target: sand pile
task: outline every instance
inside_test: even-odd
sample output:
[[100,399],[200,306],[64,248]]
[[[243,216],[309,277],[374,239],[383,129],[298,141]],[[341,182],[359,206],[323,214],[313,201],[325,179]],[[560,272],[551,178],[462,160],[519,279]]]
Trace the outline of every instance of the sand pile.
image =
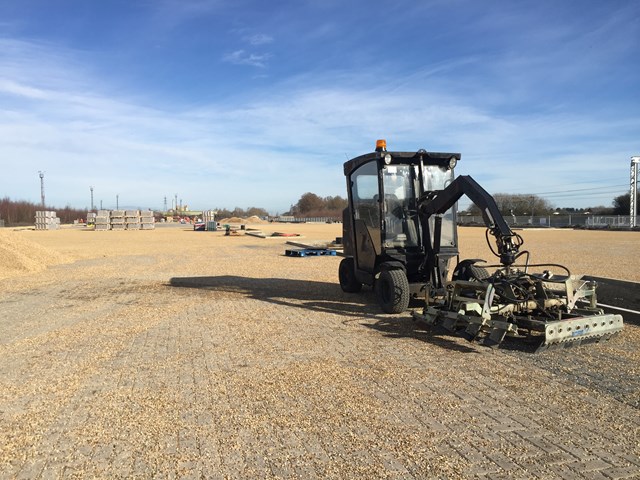
[[230,218],[225,218],[218,221],[221,224],[240,224],[245,223],[247,222],[243,219],[238,217],[228,217]]
[[43,270],[52,265],[63,263],[68,261],[66,257],[55,251],[46,248],[28,240],[23,237],[24,233],[4,230],[0,230],[0,279],[6,278],[25,273],[37,272]]
[[217,221],[221,224],[266,224],[269,222],[259,218],[259,217],[254,215],[246,218],[235,217],[225,218]]
[[247,218],[246,219],[246,223],[253,224],[268,224],[269,222],[260,218],[260,217],[254,215]]

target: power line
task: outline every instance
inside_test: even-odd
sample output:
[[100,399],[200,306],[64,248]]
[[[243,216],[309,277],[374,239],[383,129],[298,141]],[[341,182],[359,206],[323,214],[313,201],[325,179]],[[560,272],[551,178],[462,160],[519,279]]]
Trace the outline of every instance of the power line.
[[[581,201],[582,204],[586,200],[590,200],[589,204],[593,205],[596,202],[601,202],[612,201],[615,194],[621,194],[619,190],[611,192],[599,192],[591,194],[568,194],[564,195],[560,194],[552,195],[542,198],[551,200],[556,203],[560,202],[565,203],[576,201]],[[459,201],[459,209],[461,210],[471,205],[473,203],[469,200],[465,198]]]
[[543,198],[583,198],[604,197],[618,194],[621,194],[621,190],[617,189],[617,190],[604,191],[600,192],[594,192],[590,194],[574,194],[570,193],[564,194],[557,194],[541,196]]
[[523,196],[538,196],[543,198],[554,199],[570,198],[573,199],[586,199],[600,197],[607,197],[611,195],[621,194],[626,190],[627,184],[617,184],[597,187],[556,191],[538,192],[526,192],[522,193],[514,192],[505,193],[506,195]]
[[576,189],[565,189],[554,191],[533,192],[513,193],[511,194],[518,195],[547,195],[562,194],[576,192],[587,192],[603,190],[618,191],[622,187],[629,187],[626,183],[624,184],[605,185],[603,186],[586,188]]
[[617,187],[627,186],[627,184],[617,184],[619,185],[614,185],[599,187],[588,188],[582,189],[577,189],[556,191],[546,192],[537,193],[537,195],[546,195],[559,193],[563,193],[576,192],[585,191],[602,190]]

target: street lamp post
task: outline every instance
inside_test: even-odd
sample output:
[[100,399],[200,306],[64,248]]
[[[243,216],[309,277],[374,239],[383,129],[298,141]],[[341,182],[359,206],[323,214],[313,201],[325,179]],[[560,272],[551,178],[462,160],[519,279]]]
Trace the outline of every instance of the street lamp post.
[[638,187],[637,183],[638,171],[638,164],[640,164],[640,156],[632,156],[631,159],[630,188],[630,228],[633,228],[637,226],[637,197]]
[[45,210],[45,201],[44,182],[44,172],[40,171],[39,170],[39,175],[41,187],[41,204],[42,210]]

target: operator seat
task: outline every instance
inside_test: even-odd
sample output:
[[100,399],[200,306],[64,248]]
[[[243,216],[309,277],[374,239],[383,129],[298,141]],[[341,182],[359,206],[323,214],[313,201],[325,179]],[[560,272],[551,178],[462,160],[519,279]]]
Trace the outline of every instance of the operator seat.
[[386,227],[387,229],[387,234],[392,234],[394,235],[403,234],[403,205],[402,203],[395,194],[385,194],[384,197],[386,215],[385,216],[387,223]]

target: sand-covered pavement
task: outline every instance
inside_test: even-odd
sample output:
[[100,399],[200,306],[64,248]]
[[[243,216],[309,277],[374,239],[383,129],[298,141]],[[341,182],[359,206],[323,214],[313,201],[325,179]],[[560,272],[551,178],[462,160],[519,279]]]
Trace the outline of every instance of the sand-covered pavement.
[[[536,355],[518,350],[489,350],[448,334],[417,328],[408,314],[381,315],[370,289],[358,294],[343,294],[336,279],[340,257],[284,257],[285,240],[191,231],[188,226],[161,226],[153,231],[93,232],[71,227],[57,231],[0,230],[0,478],[133,477],[152,478],[640,478],[640,327],[631,323],[611,342]],[[575,273],[640,281],[640,235],[630,232],[595,232],[560,230],[520,231],[535,261],[565,264]],[[269,225],[254,226],[265,231],[298,232],[309,242],[341,237],[341,225]],[[461,257],[490,259],[482,229],[460,228]]]

